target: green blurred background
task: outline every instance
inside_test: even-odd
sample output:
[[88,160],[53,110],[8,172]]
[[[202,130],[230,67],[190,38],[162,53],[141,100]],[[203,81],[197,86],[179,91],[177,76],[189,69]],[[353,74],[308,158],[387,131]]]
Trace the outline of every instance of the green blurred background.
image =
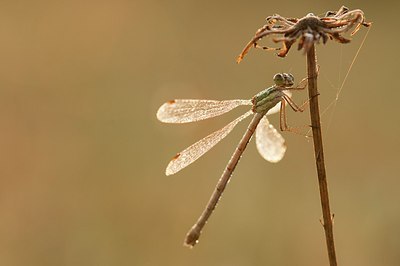
[[[200,243],[192,250],[182,247],[183,238],[204,207],[224,167],[250,120],[243,121],[229,137],[197,162],[176,175],[167,177],[163,174],[169,159],[177,152],[224,125],[248,109],[242,108],[219,118],[187,125],[165,125],[156,120],[155,113],[162,103],[173,98],[246,99],[271,84],[273,73],[289,70],[299,80],[305,76],[305,57],[294,49],[283,60],[268,52],[252,50],[239,66],[234,59],[267,16],[276,13],[289,17],[300,17],[310,12],[321,15],[330,10],[336,10],[343,4],[351,9],[362,8],[373,25],[334,107],[329,108],[322,117],[328,177],[332,210],[335,214],[334,229],[339,265],[400,265],[400,184],[399,95],[397,73],[399,61],[397,16],[399,4],[392,1],[349,1],[345,2],[299,1],[118,1],[0,1],[0,265],[328,265],[323,230],[319,221],[321,213],[312,142],[297,134],[283,133],[289,147],[285,159],[276,165],[264,161],[256,151],[254,143],[250,143],[222,200],[202,235]],[[349,45],[332,42],[317,47],[320,70],[321,111],[332,102],[367,31],[363,27]],[[289,111],[289,124],[299,126],[309,124],[308,112],[297,114]],[[308,98],[304,91],[293,96],[298,103]],[[278,115],[270,119],[278,126]]]

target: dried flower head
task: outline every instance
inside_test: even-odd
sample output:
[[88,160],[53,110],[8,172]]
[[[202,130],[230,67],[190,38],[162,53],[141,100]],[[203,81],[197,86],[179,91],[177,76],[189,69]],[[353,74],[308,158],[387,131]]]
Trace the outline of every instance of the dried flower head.
[[[368,27],[372,24],[365,21],[365,17],[363,11],[359,9],[350,11],[347,7],[343,6],[337,11],[328,11],[324,17],[318,17],[311,13],[300,19],[294,18],[285,18],[276,14],[266,18],[267,22],[262,28],[258,29],[255,35],[245,47],[237,59],[238,64],[252,47],[268,50],[279,50],[278,56],[285,57],[288,52],[295,41],[299,38],[298,46],[298,50],[304,49],[305,54],[314,43],[319,43],[321,37],[324,44],[330,39],[334,39],[341,43],[347,43],[351,40],[340,35],[354,28],[350,35],[353,35],[360,29],[361,25]],[[279,34],[284,36],[272,38],[275,43],[282,42],[282,48],[272,48],[263,46],[259,46],[257,42],[264,37],[270,35]]]

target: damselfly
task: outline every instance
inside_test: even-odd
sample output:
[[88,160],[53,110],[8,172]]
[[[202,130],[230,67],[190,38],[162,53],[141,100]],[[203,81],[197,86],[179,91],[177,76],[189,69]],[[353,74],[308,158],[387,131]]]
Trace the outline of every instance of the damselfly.
[[176,173],[195,161],[208,151],[229,134],[238,123],[250,115],[254,114],[253,118],[241,140],[235,150],[215,188],[213,193],[206,207],[197,221],[190,230],[186,236],[184,244],[188,246],[192,247],[198,242],[202,229],[216,206],[239,160],[254,132],[256,133],[256,145],[259,152],[264,159],[271,162],[277,162],[281,160],[286,150],[285,141],[281,135],[269,122],[266,115],[280,111],[280,129],[283,131],[291,130],[286,121],[286,116],[285,107],[287,102],[294,111],[303,111],[303,109],[294,103],[290,96],[290,90],[302,90],[307,85],[299,86],[307,79],[303,79],[297,87],[291,87],[294,83],[294,79],[293,75],[285,73],[279,73],[274,76],[274,85],[258,93],[250,100],[225,100],[221,101],[211,100],[202,100],[184,99],[172,100],[162,105],[157,112],[157,117],[161,122],[170,123],[185,123],[198,121],[221,115],[241,105],[252,105],[252,109],[242,115],[227,125],[195,143],[181,152],[175,155],[166,168],[166,175],[171,175]]

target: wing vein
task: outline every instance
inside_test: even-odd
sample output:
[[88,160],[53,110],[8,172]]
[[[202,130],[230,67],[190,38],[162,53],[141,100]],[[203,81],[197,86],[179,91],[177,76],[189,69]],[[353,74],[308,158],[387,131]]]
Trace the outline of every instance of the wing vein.
[[251,100],[226,100],[222,101],[210,100],[203,100],[181,99],[170,101],[162,105],[157,112],[157,117],[161,122],[168,123],[186,123],[198,121],[218,116],[230,111],[235,108],[241,105],[251,105]]
[[252,111],[249,111],[244,114],[228,124],[222,128],[212,133],[204,138],[193,144],[181,152],[176,155],[170,162],[167,167],[166,171],[166,175],[171,175],[181,170],[189,165],[195,161],[207,152],[229,134],[237,124],[245,118],[252,114]]
[[266,160],[273,163],[279,162],[283,157],[285,153],[286,149],[285,141],[281,134],[269,123],[269,122],[265,115],[260,122],[256,129],[256,145],[259,152],[262,157]]

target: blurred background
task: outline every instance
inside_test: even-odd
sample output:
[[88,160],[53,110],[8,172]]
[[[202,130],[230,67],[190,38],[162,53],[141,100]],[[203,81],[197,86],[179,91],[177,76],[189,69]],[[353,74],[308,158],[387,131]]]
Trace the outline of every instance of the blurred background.
[[[272,76],[278,72],[292,72],[298,81],[306,75],[305,56],[293,49],[284,60],[270,52],[252,50],[239,66],[234,60],[268,15],[276,13],[288,17],[301,17],[310,12],[321,15],[330,10],[338,10],[343,3],[351,9],[361,8],[373,25],[336,101],[336,96],[368,29],[362,28],[346,46],[333,41],[317,47],[320,70],[319,86],[326,162],[332,210],[335,214],[334,231],[339,265],[400,265],[400,182],[399,177],[400,125],[397,107],[400,95],[396,78],[399,58],[396,16],[400,4],[387,1],[351,1],[334,3],[330,1],[169,1],[5,1],[0,4],[0,265],[328,265],[323,229],[320,223],[321,211],[312,142],[301,135],[283,132],[288,148],[285,158],[278,164],[267,163],[259,155],[253,142],[249,145],[217,209],[205,229],[198,245],[192,251],[182,246],[185,234],[200,214],[249,120],[242,122],[227,138],[194,164],[173,176],[164,176],[165,166],[176,153],[247,111],[247,107],[239,108],[226,115],[206,121],[183,125],[163,125],[155,117],[158,107],[167,100],[181,98],[226,99],[247,99],[272,84]],[[293,126],[309,125],[309,112],[299,114],[288,110],[288,122]],[[307,92],[295,92],[294,99],[299,103],[307,99]],[[278,116],[269,118],[278,127]]]

